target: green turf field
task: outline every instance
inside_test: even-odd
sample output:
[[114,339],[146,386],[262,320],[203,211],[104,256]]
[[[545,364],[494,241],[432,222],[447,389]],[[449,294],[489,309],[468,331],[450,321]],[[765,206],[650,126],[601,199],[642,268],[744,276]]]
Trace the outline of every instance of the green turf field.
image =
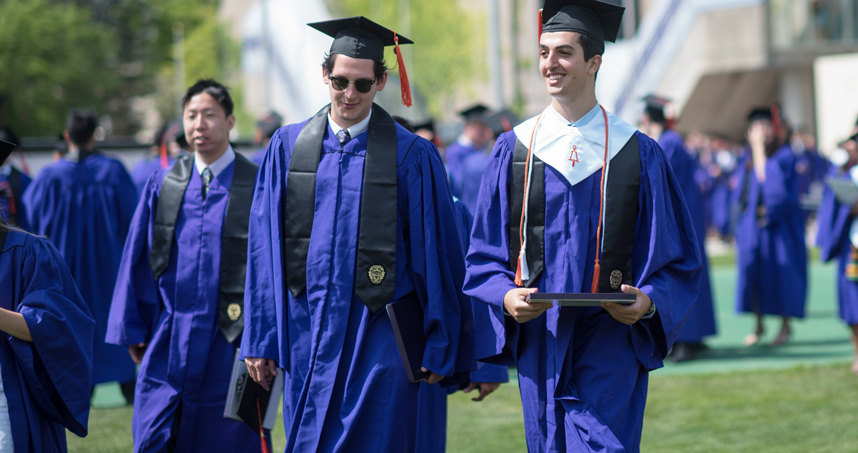
[[[858,377],[849,372],[852,351],[848,331],[837,316],[834,265],[811,264],[807,318],[793,323],[793,338],[789,344],[775,348],[767,346],[743,347],[741,341],[753,328],[753,316],[735,314],[733,307],[735,275],[731,256],[714,258],[711,273],[716,300],[719,334],[709,340],[710,350],[697,361],[674,364],[652,373],[642,443],[643,451],[665,452],[690,451],[757,452],[858,451]],[[512,381],[480,404],[470,401],[471,395],[455,394],[449,398],[448,432],[448,452],[526,452],[517,382],[513,373]],[[124,406],[117,385],[105,385],[98,387],[90,417],[90,434],[84,440],[69,434],[69,449],[73,452],[111,452],[131,450],[130,420],[132,410]],[[274,434],[274,451],[282,451],[286,442],[282,424],[278,422]],[[780,325],[772,318],[763,342],[771,341]]]

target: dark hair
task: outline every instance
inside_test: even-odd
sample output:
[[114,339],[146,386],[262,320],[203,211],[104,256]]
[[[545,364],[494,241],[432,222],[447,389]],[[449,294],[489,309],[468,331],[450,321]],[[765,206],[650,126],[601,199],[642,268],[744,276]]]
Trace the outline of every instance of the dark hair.
[[66,130],[72,143],[78,146],[87,144],[93,137],[97,124],[97,119],[94,113],[90,110],[72,109],[67,116],[66,125]]
[[182,112],[190,100],[195,96],[201,93],[206,93],[212,96],[219,104],[223,108],[226,118],[233,114],[234,104],[226,87],[213,79],[200,79],[187,90],[181,101]]
[[410,132],[414,133],[415,131],[413,126],[410,121],[405,118],[396,115],[392,115],[392,119],[403,127]]
[[[328,75],[331,75],[336,59],[337,54],[326,54],[325,58],[322,64],[323,68]],[[377,80],[381,79],[384,73],[389,70],[384,61],[373,60],[374,64],[374,71],[375,79]]]
[[588,61],[596,55],[602,55],[604,52],[604,45],[588,34],[584,33],[578,33],[579,36],[578,41],[583,49],[583,56],[585,61]]

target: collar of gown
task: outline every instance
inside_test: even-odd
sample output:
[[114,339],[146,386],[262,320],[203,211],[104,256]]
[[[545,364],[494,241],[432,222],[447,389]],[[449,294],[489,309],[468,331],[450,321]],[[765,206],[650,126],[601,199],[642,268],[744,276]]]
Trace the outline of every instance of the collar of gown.
[[[576,185],[603,167],[605,146],[605,121],[598,104],[575,123],[570,123],[550,105],[543,111],[541,120],[537,121],[538,117],[530,118],[514,128],[515,135],[528,149],[533,136],[534,155],[563,175],[571,185]],[[608,113],[609,140],[608,147],[608,160],[613,159],[635,132],[635,128],[612,114]]]

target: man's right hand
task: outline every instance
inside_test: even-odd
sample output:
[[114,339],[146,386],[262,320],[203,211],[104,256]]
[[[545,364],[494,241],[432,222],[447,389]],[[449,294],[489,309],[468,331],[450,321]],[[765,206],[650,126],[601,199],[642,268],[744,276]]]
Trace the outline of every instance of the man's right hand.
[[266,390],[270,390],[270,386],[273,379],[277,374],[277,362],[272,359],[245,357],[245,362],[249,373],[252,379],[259,384]]
[[129,346],[129,353],[132,359],[135,364],[141,364],[142,360],[147,348],[148,344],[146,343],[141,343]]
[[536,293],[539,289],[535,288],[514,288],[507,292],[504,298],[504,307],[509,314],[519,323],[524,323],[536,318],[543,314],[546,310],[552,307],[553,303],[529,303],[524,300],[528,294]]

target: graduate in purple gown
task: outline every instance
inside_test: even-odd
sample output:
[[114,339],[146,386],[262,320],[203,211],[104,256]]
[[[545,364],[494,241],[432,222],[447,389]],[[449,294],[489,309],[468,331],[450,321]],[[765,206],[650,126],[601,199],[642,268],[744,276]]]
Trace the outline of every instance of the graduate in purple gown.
[[[517,365],[529,451],[638,451],[640,443],[649,371],[662,366],[700,287],[701,258],[692,220],[677,181],[664,154],[656,142],[604,110],[597,102],[594,85],[606,42],[615,40],[624,8],[597,1],[568,1],[546,1],[539,44],[539,68],[553,101],[539,116],[527,120],[497,140],[484,176],[472,227],[465,292],[492,307],[496,331],[495,360]],[[549,303],[528,303],[525,297],[534,293],[621,292],[635,295],[630,305],[606,303],[593,307],[556,307]]]
[[69,113],[64,134],[69,152],[60,160],[42,169],[24,194],[24,202],[28,209],[28,222],[32,232],[47,237],[62,254],[95,321],[95,328],[92,385],[106,382],[119,381],[123,386],[123,393],[130,404],[133,397],[133,389],[136,373],[134,364],[128,356],[126,348],[105,343],[104,339],[112,295],[123,247],[138,196],[128,173],[120,161],[103,155],[94,148],[94,134],[97,124],[96,116],[90,111],[73,110]]
[[[22,198],[24,192],[31,182],[31,178],[25,173],[8,163],[0,165],[0,217],[8,223],[24,230],[28,230],[26,215],[26,207],[23,202]],[[14,132],[6,126],[0,127],[0,139],[10,143],[20,144],[20,140]]]
[[[78,436],[86,436],[89,413],[94,322],[62,257],[49,241],[14,228],[0,217],[0,286],[4,289],[0,297],[0,330],[3,334],[0,340],[0,450],[20,452],[66,452],[66,429]],[[13,147],[4,150],[6,143],[0,141],[0,165]]]
[[261,148],[256,151],[251,160],[259,166],[264,159],[267,148],[272,136],[283,124],[283,119],[278,113],[271,111],[264,117],[257,121],[254,136],[254,142]]
[[158,170],[171,167],[177,158],[181,155],[183,151],[176,138],[179,134],[183,135],[182,125],[181,121],[176,120],[164,124],[156,133],[151,149],[150,155],[137,163],[131,170],[130,175],[139,194],[142,194],[151,175]]
[[704,204],[702,194],[696,178],[698,167],[696,160],[685,148],[682,136],[670,128],[670,122],[665,113],[665,106],[668,100],[651,95],[644,98],[646,104],[641,122],[642,128],[649,136],[657,138],[659,145],[664,152],[678,181],[694,223],[697,241],[700,247],[702,269],[698,296],[691,309],[682,328],[677,337],[670,355],[670,361],[680,362],[694,359],[705,347],[703,341],[706,336],[716,335],[716,328],[711,286],[708,271],[708,261],[705,249],[706,228],[704,217]]
[[[839,311],[841,319],[850,327],[851,339],[854,349],[854,358],[850,368],[853,373],[858,374],[858,244],[858,223],[855,218],[858,213],[858,202],[850,204],[845,200],[838,200],[831,188],[826,186],[821,205],[817,214],[818,232],[816,243],[820,248],[820,258],[824,263],[837,259],[837,280]],[[832,156],[832,164],[829,176],[858,184],[858,133],[854,133]]]
[[753,109],[749,117],[748,140],[750,149],[738,163],[739,178],[732,202],[739,210],[736,232],[738,274],[736,308],[738,313],[754,313],[756,317],[756,329],[744,339],[744,345],[751,346],[759,343],[764,332],[763,315],[776,315],[782,318],[781,329],[772,344],[779,345],[788,341],[791,334],[789,318],[804,318],[807,283],[807,260],[802,213],[799,205],[797,176],[795,172],[795,155],[789,145],[779,140],[779,119],[769,108]]
[[479,180],[485,167],[489,151],[488,147],[493,136],[491,127],[487,123],[488,108],[478,103],[458,113],[465,121],[464,129],[461,136],[444,150],[444,159],[453,195],[463,201],[469,209],[473,209],[479,191]]
[[257,166],[233,150],[227,139],[235,121],[232,101],[225,87],[212,80],[201,80],[187,90],[182,102],[184,133],[196,151],[193,157],[183,157],[170,169],[160,170],[151,177],[135,213],[123,256],[112,304],[107,341],[128,347],[132,357],[140,364],[133,422],[135,451],[216,451],[247,452],[260,451],[259,434],[244,423],[223,416],[231,374],[243,325],[242,316],[247,225]]
[[[321,69],[322,81],[328,85],[332,103],[307,121],[280,128],[271,141],[259,173],[251,212],[244,331],[241,350],[253,379],[268,386],[275,372],[285,373],[283,416],[287,440],[286,451],[416,451],[417,431],[443,429],[443,414],[418,414],[418,383],[409,383],[385,307],[389,302],[410,300],[422,307],[425,344],[422,365],[430,384],[475,368],[471,300],[461,294],[465,262],[443,164],[434,145],[401,127],[372,100],[386,85],[388,74],[383,61],[383,47],[412,41],[361,16],[309,25],[335,38]],[[410,94],[403,89],[403,101],[410,101]]]

